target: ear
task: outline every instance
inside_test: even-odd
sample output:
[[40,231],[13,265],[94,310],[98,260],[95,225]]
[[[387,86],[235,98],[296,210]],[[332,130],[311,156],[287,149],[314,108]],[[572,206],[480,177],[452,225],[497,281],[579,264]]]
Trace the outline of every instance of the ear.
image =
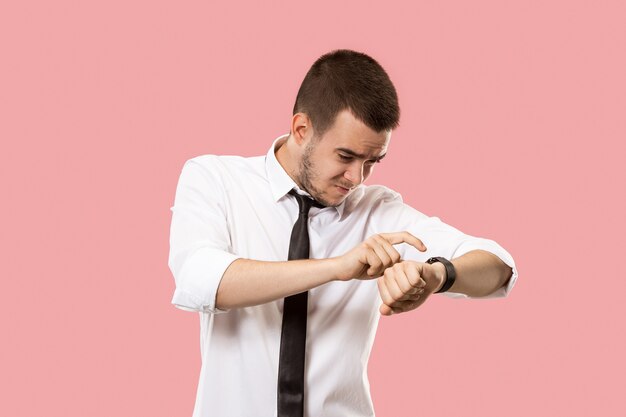
[[314,131],[309,117],[304,113],[300,112],[293,115],[291,123],[291,135],[294,139],[296,144],[299,146],[306,144],[313,136]]

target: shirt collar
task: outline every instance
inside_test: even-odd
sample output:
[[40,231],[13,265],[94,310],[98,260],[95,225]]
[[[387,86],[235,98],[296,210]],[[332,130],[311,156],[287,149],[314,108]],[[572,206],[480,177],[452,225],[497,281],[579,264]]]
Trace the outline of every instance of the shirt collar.
[[[292,188],[296,189],[298,193],[310,196],[310,194],[299,188],[295,182],[288,174],[277,159],[275,153],[277,149],[285,143],[289,135],[290,134],[284,134],[275,139],[268,151],[265,159],[266,171],[274,201],[278,201],[288,193]],[[339,205],[334,207],[339,215],[340,219],[342,218],[346,202],[349,199],[347,198]]]

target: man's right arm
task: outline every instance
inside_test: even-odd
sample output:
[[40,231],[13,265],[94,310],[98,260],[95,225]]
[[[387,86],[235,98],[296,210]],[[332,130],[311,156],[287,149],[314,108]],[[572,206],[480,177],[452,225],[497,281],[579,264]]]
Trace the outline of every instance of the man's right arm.
[[258,261],[240,258],[231,263],[225,272],[218,287],[216,299],[216,307],[221,310],[263,304],[308,290],[335,280],[370,279],[381,276],[385,269],[400,261],[400,254],[393,248],[394,244],[407,243],[422,251],[427,250],[421,241],[407,232],[375,234],[342,256],[325,259],[310,259],[276,262]]
[[292,295],[309,290],[337,279],[337,259],[308,259],[279,262],[258,261],[240,258],[230,264],[223,276],[218,287],[216,301],[216,307],[221,310],[251,306],[266,303]]

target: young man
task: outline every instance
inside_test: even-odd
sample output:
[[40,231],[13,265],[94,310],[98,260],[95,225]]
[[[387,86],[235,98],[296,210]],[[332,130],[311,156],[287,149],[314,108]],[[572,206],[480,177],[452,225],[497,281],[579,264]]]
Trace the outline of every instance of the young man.
[[182,170],[172,211],[169,265],[177,283],[172,303],[182,309],[200,312],[202,367],[193,416],[372,416],[374,412],[367,377],[367,363],[380,316],[413,310],[438,291],[454,297],[497,297],[507,295],[517,278],[513,258],[494,241],[470,236],[406,205],[398,193],[386,187],[362,184],[389,150],[391,131],[398,125],[399,109],[395,88],[382,67],[368,55],[340,49],[320,57],[309,70],[298,93],[288,134],[276,138],[265,156],[251,157],[204,155],[188,160]]

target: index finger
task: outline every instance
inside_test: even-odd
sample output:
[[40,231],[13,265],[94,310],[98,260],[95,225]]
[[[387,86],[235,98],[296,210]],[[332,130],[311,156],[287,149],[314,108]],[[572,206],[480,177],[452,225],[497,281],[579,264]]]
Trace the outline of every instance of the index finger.
[[419,250],[423,252],[427,250],[427,249],[423,242],[419,239],[407,231],[402,232],[384,233],[380,233],[379,235],[392,244],[407,243]]

